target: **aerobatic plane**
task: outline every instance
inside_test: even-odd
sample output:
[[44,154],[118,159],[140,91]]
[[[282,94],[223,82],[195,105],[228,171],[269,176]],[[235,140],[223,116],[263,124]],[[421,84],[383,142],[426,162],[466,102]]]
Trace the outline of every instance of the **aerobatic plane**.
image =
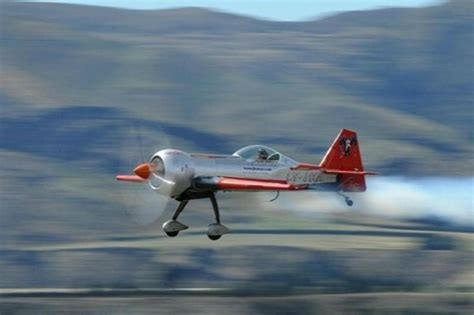
[[344,192],[362,192],[366,191],[365,175],[375,175],[375,173],[364,171],[357,133],[343,128],[339,133],[319,164],[301,163],[296,161],[269,147],[262,145],[253,145],[242,148],[231,155],[207,154],[193,154],[174,149],[165,149],[154,153],[148,162],[138,165],[134,170],[135,175],[117,175],[116,180],[149,185],[152,190],[173,199],[177,200],[179,204],[171,220],[163,223],[163,229],[166,234],[171,237],[177,236],[179,232],[189,227],[177,220],[189,201],[194,199],[209,198],[211,202],[215,217],[215,222],[209,225],[207,235],[212,240],[217,240],[223,235],[231,231],[221,223],[218,204],[215,195],[219,191],[277,191],[277,198],[280,191],[290,191],[295,192],[303,190],[328,191],[338,193],[344,198],[347,205],[352,206],[353,202]]

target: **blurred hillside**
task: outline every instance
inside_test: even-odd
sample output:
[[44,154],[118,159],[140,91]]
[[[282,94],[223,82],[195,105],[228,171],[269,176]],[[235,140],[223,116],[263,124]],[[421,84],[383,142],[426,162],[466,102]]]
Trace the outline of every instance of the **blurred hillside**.
[[[72,5],[37,3],[1,3],[1,34],[0,49],[2,80],[0,91],[1,113],[0,128],[1,134],[0,147],[6,155],[19,154],[24,158],[44,158],[63,163],[74,161],[87,164],[89,168],[110,174],[118,171],[121,151],[129,130],[123,124],[140,126],[150,138],[162,139],[167,134],[172,146],[186,150],[230,153],[242,146],[254,143],[266,143],[301,161],[318,162],[340,127],[352,128],[359,131],[366,167],[387,174],[426,175],[473,175],[473,78],[472,61],[474,57],[473,5],[471,1],[454,1],[433,7],[412,9],[390,9],[345,13],[310,22],[271,22],[195,8],[152,11],[140,11]],[[156,139],[150,153],[164,144]]]

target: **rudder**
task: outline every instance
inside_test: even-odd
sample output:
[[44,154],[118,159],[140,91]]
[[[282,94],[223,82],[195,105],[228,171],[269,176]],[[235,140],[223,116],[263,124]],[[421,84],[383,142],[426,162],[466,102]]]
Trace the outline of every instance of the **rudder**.
[[364,172],[358,139],[356,132],[346,129],[342,129],[326,153],[320,164],[320,168],[324,171],[337,174],[337,182],[341,191],[352,192],[362,192],[366,190],[365,177],[364,175],[344,174],[344,171]]

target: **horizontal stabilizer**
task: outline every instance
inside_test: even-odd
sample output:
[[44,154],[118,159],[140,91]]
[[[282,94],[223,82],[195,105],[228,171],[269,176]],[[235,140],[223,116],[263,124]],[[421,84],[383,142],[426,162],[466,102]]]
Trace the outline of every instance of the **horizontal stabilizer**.
[[336,174],[353,175],[377,175],[379,174],[374,172],[360,171],[350,171],[346,170],[328,169],[324,169],[320,170],[327,174],[333,174],[338,175]]

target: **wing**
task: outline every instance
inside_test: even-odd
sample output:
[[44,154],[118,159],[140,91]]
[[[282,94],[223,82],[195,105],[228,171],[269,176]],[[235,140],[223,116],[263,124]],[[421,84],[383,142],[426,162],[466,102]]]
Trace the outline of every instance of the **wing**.
[[249,179],[226,177],[199,177],[194,180],[193,184],[195,188],[200,189],[216,191],[220,190],[227,191],[270,191],[293,190],[300,190],[307,189],[308,185],[297,185],[289,184],[285,181],[254,179]]

